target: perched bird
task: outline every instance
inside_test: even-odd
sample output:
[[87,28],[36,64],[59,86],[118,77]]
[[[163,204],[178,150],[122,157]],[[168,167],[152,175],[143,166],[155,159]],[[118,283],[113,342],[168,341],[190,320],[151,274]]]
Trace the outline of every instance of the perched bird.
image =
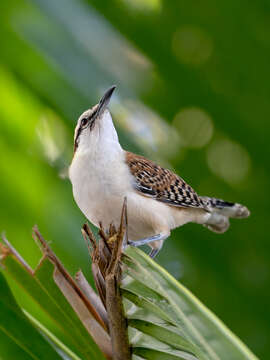
[[161,248],[165,239],[170,236],[170,230],[188,223],[192,222],[204,225],[210,230],[219,233],[225,232],[229,226],[229,218],[244,218],[249,216],[249,210],[243,205],[205,196],[199,196],[182,178],[170,171],[141,156],[125,151],[121,146],[108,107],[109,101],[116,87],[112,86],[106,92],[98,104],[83,113],[78,120],[74,136],[74,155],[69,170],[69,174],[73,189],[73,194],[77,204],[89,221],[98,227],[102,221],[105,230],[113,222],[116,227],[119,223],[121,210],[125,196],[127,200],[129,245],[137,246],[147,244],[151,247],[150,256],[154,257]]

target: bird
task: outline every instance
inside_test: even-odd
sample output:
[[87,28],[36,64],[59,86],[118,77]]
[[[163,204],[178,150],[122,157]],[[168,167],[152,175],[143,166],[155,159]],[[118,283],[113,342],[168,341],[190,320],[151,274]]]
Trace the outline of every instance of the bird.
[[74,154],[69,170],[69,176],[75,201],[82,212],[89,221],[98,228],[102,225],[104,229],[109,229],[110,225],[119,226],[121,209],[125,198],[127,202],[128,229],[128,245],[139,246],[146,244],[150,247],[149,255],[153,258],[158,254],[165,240],[169,237],[172,230],[191,222],[203,225],[210,230],[217,233],[223,233],[229,228],[229,218],[247,218],[250,213],[247,207],[240,204],[208,196],[199,196],[192,187],[179,176],[170,170],[164,168],[142,156],[124,150],[120,144],[117,133],[108,106],[116,86],[111,86],[96,105],[82,113],[77,122],[74,133]]

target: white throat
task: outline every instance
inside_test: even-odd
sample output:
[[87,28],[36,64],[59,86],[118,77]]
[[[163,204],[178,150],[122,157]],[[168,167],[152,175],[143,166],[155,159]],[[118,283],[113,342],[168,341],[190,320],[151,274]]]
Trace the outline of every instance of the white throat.
[[96,119],[94,126],[91,131],[89,127],[83,130],[81,134],[80,133],[79,143],[75,153],[73,161],[80,155],[87,154],[91,157],[103,157],[107,159],[115,156],[117,152],[121,152],[123,151],[119,142],[118,136],[113,123],[112,118],[108,110],[105,110],[101,117]]

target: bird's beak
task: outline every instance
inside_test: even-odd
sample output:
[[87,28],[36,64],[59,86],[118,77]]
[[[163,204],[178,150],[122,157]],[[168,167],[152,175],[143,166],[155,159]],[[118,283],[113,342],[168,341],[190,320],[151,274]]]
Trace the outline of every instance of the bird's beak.
[[101,99],[98,104],[97,115],[98,116],[102,114],[107,107],[110,101],[112,95],[116,87],[117,86],[113,85],[107,90]]

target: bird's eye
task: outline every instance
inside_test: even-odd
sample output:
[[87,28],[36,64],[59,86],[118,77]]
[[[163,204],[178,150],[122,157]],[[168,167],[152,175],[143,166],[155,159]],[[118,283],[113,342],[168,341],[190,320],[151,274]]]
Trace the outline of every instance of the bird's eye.
[[87,118],[83,118],[81,121],[81,126],[83,127],[87,125],[88,121],[88,119]]

